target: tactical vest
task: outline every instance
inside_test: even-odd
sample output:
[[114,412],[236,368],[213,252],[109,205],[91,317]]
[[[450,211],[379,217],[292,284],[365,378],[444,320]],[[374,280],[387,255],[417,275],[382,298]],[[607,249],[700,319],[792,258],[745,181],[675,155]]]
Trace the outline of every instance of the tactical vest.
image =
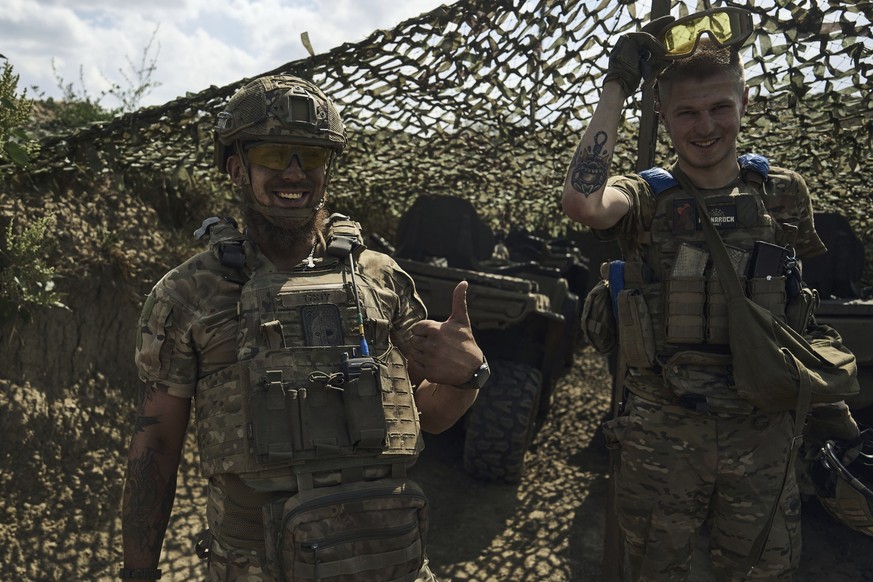
[[219,473],[238,473],[256,477],[259,473],[288,467],[299,477],[318,472],[340,471],[350,476],[369,466],[407,466],[421,450],[418,414],[404,358],[389,340],[390,314],[383,313],[376,289],[367,274],[357,267],[357,260],[364,249],[357,223],[334,214],[326,237],[327,251],[324,257],[311,257],[289,272],[271,272],[262,266],[246,267],[243,237],[232,223],[217,221],[208,227],[213,251],[228,269],[228,278],[238,275],[241,286],[239,305],[238,364],[200,380],[195,401],[201,468],[206,477]]
[[[692,350],[727,353],[727,301],[709,254],[695,199],[683,191],[674,177],[666,170],[654,168],[640,173],[657,199],[650,227],[640,235],[641,249],[636,258],[621,265],[609,278],[614,299],[623,288],[637,290],[616,305],[622,343],[639,344],[627,362],[633,367],[648,368],[662,364],[677,352]],[[749,297],[784,319],[787,298],[785,276],[776,274],[746,279],[745,273],[757,240],[783,246],[792,243],[796,226],[779,223],[770,212],[775,207],[782,207],[793,198],[786,183],[790,178],[780,175],[770,175],[768,160],[762,156],[748,155],[740,158],[741,184],[731,190],[704,194],[708,212],[728,248]]]

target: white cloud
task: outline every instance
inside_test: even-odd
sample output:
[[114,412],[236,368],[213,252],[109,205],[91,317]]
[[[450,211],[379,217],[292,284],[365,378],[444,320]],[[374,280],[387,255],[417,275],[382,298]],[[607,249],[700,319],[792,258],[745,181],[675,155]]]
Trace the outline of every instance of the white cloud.
[[[316,53],[325,52],[345,42],[359,42],[378,29],[388,29],[409,18],[456,0],[241,0],[152,0],[147,3],[119,2],[115,0],[6,0],[0,18],[0,53],[6,56],[20,77],[19,88],[37,87],[44,96],[62,97],[52,65],[53,60],[57,75],[79,95],[86,92],[95,99],[117,82],[122,88],[131,87],[119,70],[133,78],[154,32],[155,36],[146,60],[156,59],[152,80],[161,84],[141,104],[161,104],[187,92],[197,92],[211,85],[222,85],[270,70],[307,55],[299,36],[307,31]],[[119,104],[109,96],[101,102],[110,108]]]

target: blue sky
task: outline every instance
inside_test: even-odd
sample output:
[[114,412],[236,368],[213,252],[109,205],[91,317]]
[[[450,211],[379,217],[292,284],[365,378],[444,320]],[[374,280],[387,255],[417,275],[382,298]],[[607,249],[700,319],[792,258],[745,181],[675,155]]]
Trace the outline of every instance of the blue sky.
[[[20,77],[19,89],[27,88],[29,97],[61,97],[58,76],[67,84],[72,83],[75,94],[97,98],[114,83],[129,87],[124,74],[131,78],[144,57],[145,48],[151,46],[145,60],[156,59],[152,80],[160,83],[140,105],[161,104],[185,94],[262,73],[307,55],[299,36],[307,31],[315,52],[321,53],[346,42],[359,42],[378,29],[390,29],[402,21],[456,0],[189,0],[151,0],[139,3],[126,0],[4,0],[0,16],[0,54],[5,55]],[[106,108],[121,105],[108,95],[101,102]]]

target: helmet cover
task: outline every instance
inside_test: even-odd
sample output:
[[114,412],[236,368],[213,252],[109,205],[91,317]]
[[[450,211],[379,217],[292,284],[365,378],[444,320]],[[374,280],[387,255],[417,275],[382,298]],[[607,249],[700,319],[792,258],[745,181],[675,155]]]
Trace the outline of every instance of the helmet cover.
[[317,86],[301,78],[289,75],[275,75],[255,79],[236,92],[219,115],[215,130],[215,162],[220,172],[226,172],[226,159],[232,152],[232,144],[255,141],[294,143],[331,149],[338,154],[343,150],[347,142],[345,128],[338,112],[331,101]]

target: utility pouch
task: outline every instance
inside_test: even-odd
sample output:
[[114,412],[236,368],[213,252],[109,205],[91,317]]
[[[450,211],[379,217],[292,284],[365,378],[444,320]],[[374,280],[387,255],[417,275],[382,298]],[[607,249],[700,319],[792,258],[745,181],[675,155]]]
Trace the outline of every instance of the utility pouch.
[[627,289],[618,293],[617,299],[619,330],[620,346],[627,365],[631,367],[648,368],[654,365],[656,352],[653,325],[652,319],[646,302],[641,291],[637,289]]
[[764,411],[790,410],[796,405],[800,387],[805,384],[810,394],[810,403],[838,402],[859,393],[855,356],[844,347],[838,332],[827,326],[812,326],[802,335],[756,303],[744,297],[731,298],[729,309],[733,373],[737,394]]
[[819,304],[819,296],[817,290],[809,287],[801,287],[798,294],[786,304],[786,321],[789,326],[802,335],[811,321],[815,311]]
[[665,320],[666,324],[666,342],[672,344],[697,344],[703,342],[705,329],[704,311],[705,297],[705,279],[701,275],[692,277],[677,277],[669,279],[665,282],[666,306]]
[[780,276],[771,276],[749,279],[747,283],[747,289],[748,297],[754,302],[768,310],[782,321],[785,321],[787,296],[786,289],[786,277],[782,275]]
[[616,321],[613,310],[610,287],[607,281],[600,279],[586,297],[581,316],[583,333],[590,344],[599,352],[605,354],[611,352],[616,346]]
[[278,500],[263,507],[267,560],[279,582],[346,582],[352,580],[380,580],[402,582],[414,582],[424,563],[428,516],[427,500],[420,486],[407,479],[383,479],[376,481],[356,481],[335,486],[303,490],[291,497]]

